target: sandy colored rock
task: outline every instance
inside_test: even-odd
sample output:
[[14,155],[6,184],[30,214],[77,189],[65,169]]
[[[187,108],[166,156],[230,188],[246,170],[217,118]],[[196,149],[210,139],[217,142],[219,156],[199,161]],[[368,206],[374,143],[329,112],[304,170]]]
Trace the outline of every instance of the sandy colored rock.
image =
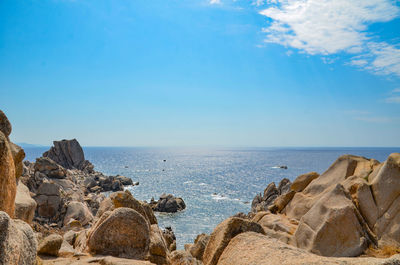
[[203,265],[203,263],[192,256],[186,251],[182,250],[178,250],[172,252],[169,257],[169,265]]
[[291,185],[291,190],[298,192],[300,192],[304,190],[309,184],[312,181],[318,177],[319,177],[319,174],[316,172],[308,172],[310,173],[303,174],[299,176],[295,179]]
[[49,255],[54,256],[58,256],[59,248],[60,250],[63,240],[62,236],[61,236],[57,234],[51,234],[43,239],[42,242],[40,242],[38,250],[38,254]]
[[156,224],[152,224],[154,225],[151,225],[149,250],[150,256],[149,260],[154,263],[159,264],[166,264],[167,262],[167,256],[169,252],[167,245],[163,237],[162,232]]
[[80,222],[82,226],[86,226],[90,222],[93,220],[93,216],[89,209],[88,208],[84,203],[75,201],[73,201],[68,204],[66,214],[64,218],[64,225],[65,225],[72,219],[74,219]]
[[5,211],[9,216],[13,217],[14,215],[15,202],[16,190],[16,186],[15,169],[10,147],[6,136],[0,130],[0,211]]
[[31,227],[25,222],[21,220],[16,219],[12,220],[7,213],[0,211],[0,264],[5,264],[31,265],[35,264],[36,259],[37,245],[36,237]]
[[8,139],[8,137],[11,133],[12,129],[12,126],[4,112],[1,109],[0,111],[0,132],[2,132]]
[[281,212],[292,199],[294,196],[296,192],[292,190],[290,191],[277,197],[273,203],[273,204],[268,207],[269,210],[273,213],[277,213]]
[[343,258],[325,257],[319,256],[293,246],[288,245],[277,240],[261,234],[252,232],[245,232],[233,238],[223,252],[218,262],[218,265],[275,265],[359,265],[395,265],[400,264],[400,254],[387,259],[367,258]]
[[145,217],[150,224],[157,224],[157,221],[152,210],[150,212],[150,209],[146,209],[144,208],[148,206],[143,207],[144,203],[142,203],[135,199],[132,195],[128,190],[124,191],[121,191],[112,193],[109,197],[113,204],[114,208],[125,207],[133,209],[139,213],[144,217]]
[[387,211],[394,201],[396,199],[400,196],[400,153],[391,154],[380,169],[376,176],[371,183],[371,187],[378,209],[378,213],[380,217]]
[[9,141],[11,153],[13,158],[15,170],[15,177],[18,178],[22,175],[23,169],[23,160],[25,157],[25,153],[23,149],[19,146]]
[[210,235],[202,233],[202,234],[197,235],[196,240],[195,238],[194,244],[191,245],[188,250],[190,254],[194,257],[199,260],[203,260],[202,259],[204,252],[205,249],[209,241],[210,237]]
[[89,249],[92,253],[116,256],[127,258],[142,259],[148,254],[150,241],[150,225],[143,216],[133,209],[123,207],[115,209],[112,213],[105,212],[89,233],[87,243]]
[[251,231],[259,233],[264,233],[263,227],[257,223],[242,219],[240,218],[232,217],[225,220],[217,226],[211,234],[209,241],[204,251],[203,258],[203,263],[206,265],[213,265],[217,264],[220,256],[231,239],[241,233]]
[[17,187],[17,191],[15,201],[15,218],[21,219],[22,220],[30,224],[33,220],[37,204],[31,197],[30,194],[29,190],[20,180]]
[[361,225],[357,215],[357,210],[352,202],[350,196],[345,191],[342,185],[338,184],[334,189],[326,194],[318,200],[310,210],[301,218],[293,239],[296,245],[301,248],[322,256],[347,256],[349,257],[361,255],[368,246],[369,242],[369,237]]
[[293,218],[298,220],[311,209],[312,206],[325,194],[334,189],[336,185],[340,183],[356,173],[359,174],[369,168],[371,171],[376,164],[376,160],[373,160],[362,157],[350,155],[343,155],[338,158],[324,173],[314,180],[301,192],[297,192],[292,199],[287,205],[285,209],[285,212],[289,218]]

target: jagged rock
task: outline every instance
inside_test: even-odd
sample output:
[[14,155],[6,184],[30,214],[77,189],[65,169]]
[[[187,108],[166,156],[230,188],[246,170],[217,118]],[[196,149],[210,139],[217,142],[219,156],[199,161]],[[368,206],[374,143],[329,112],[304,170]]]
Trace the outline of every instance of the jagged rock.
[[250,265],[248,264],[257,265],[311,265],[309,264],[318,265],[391,265],[400,264],[400,254],[387,259],[369,258],[365,257],[351,258],[343,258],[325,257],[319,256],[298,248],[288,245],[277,240],[261,234],[252,232],[246,232],[234,237],[229,243],[220,257],[217,265]]
[[188,252],[194,257],[199,260],[202,260],[203,254],[206,247],[209,241],[210,237],[210,235],[202,233],[197,236],[194,242],[194,244],[189,247]]
[[8,136],[11,134],[12,128],[11,123],[9,121],[7,117],[4,113],[4,112],[0,110],[0,132],[2,132],[8,140]]
[[186,206],[182,198],[176,197],[175,197],[171,194],[165,195],[167,194],[164,194],[160,196],[160,198],[157,203],[153,204],[152,207],[154,211],[163,212],[168,212],[170,213],[180,211],[186,208]]
[[44,153],[42,157],[48,157],[53,160],[58,164],[65,168],[70,169],[77,169],[88,172],[92,172],[94,167],[89,161],[85,160],[83,150],[79,143],[75,138],[71,140],[67,140],[55,141],[53,143],[54,146],[50,148],[50,150]]
[[62,179],[66,177],[66,170],[61,166],[51,159],[47,157],[39,157],[41,158],[37,158],[34,167],[35,170],[46,175],[47,177],[51,178],[55,178]]
[[63,240],[63,241],[60,248],[58,252],[58,256],[61,257],[71,257],[76,253],[74,249],[71,244],[70,245],[67,241]]
[[176,250],[176,237],[171,227],[166,227],[163,231],[163,236],[166,242],[168,248],[171,252],[175,250]]
[[149,260],[154,263],[159,264],[167,264],[167,256],[169,252],[169,250],[166,243],[164,238],[163,237],[162,232],[156,224],[152,224],[154,225],[151,225],[149,250],[150,256]]
[[292,220],[289,220],[285,215],[277,214],[272,214],[269,212],[258,212],[251,221],[256,222],[261,225],[264,229],[265,233],[269,236],[280,240],[285,243],[289,243],[291,239],[293,234],[297,227],[298,223]]
[[209,241],[204,251],[203,258],[203,263],[206,265],[216,265],[218,262],[220,256],[231,239],[241,233],[251,231],[259,233],[265,233],[262,227],[257,223],[242,219],[233,217],[227,219],[218,225],[211,234]]
[[150,242],[150,225],[143,216],[133,209],[123,207],[115,209],[113,212],[105,212],[98,221],[92,228],[89,234],[87,242],[89,250],[93,253],[102,254],[137,259],[144,259],[148,253]]
[[32,229],[28,224],[21,220],[12,220],[7,213],[0,211],[0,264],[10,264],[33,265],[35,264],[36,260],[37,243],[36,238]]
[[[285,178],[280,181],[278,188],[276,186],[274,182],[270,183],[266,188],[263,195],[264,196],[258,195],[253,199],[251,208],[251,212],[254,213],[261,211],[265,211],[269,210],[269,208],[274,202],[278,197],[286,194],[290,192],[291,181]],[[286,199],[289,197],[284,197],[281,199]],[[293,194],[289,194],[290,197]],[[282,204],[281,202],[280,205]]]
[[51,234],[43,239],[42,242],[40,242],[38,250],[38,254],[48,255],[53,256],[58,256],[59,248],[60,250],[63,240],[62,236],[61,236],[57,234]]
[[134,185],[134,184],[131,178],[130,178],[123,176],[118,175],[114,177],[116,178],[116,179],[120,181],[123,185]]
[[[12,218],[14,215],[14,204],[16,193],[16,185],[15,168],[13,159],[9,143],[7,137],[0,130],[0,211],[4,211],[8,213]],[[5,115],[2,111],[0,114],[0,124],[2,123],[3,128],[8,128],[5,124],[9,121],[4,119]],[[1,118],[2,114],[4,117]]]
[[299,225],[294,235],[294,239],[297,246],[319,255],[326,256],[343,257],[347,256],[352,257],[360,255],[369,245],[370,239],[365,229],[360,223],[358,211],[351,200],[350,196],[346,193],[342,185],[338,184],[334,189],[324,195],[300,220]]
[[371,186],[372,196],[375,200],[378,213],[378,217],[374,227],[374,231],[378,236],[381,245],[394,245],[400,248],[400,225],[399,227],[400,219],[400,153],[393,153],[388,158],[378,170],[375,175],[376,175],[371,181]]
[[93,216],[89,209],[88,208],[84,203],[76,201],[71,201],[67,206],[67,211],[64,218],[64,225],[65,225],[72,219],[74,219],[80,222],[82,226],[86,226],[87,224],[93,220]]
[[294,180],[290,188],[294,191],[296,192],[300,192],[304,190],[311,182],[312,181],[318,177],[319,177],[319,174],[316,172],[311,172],[299,176]]
[[31,198],[29,190],[22,182],[19,182],[17,187],[17,191],[15,201],[15,218],[21,219],[22,220],[30,224],[33,220],[37,204],[36,201]]
[[23,149],[19,146],[11,142],[9,142],[12,156],[13,158],[15,170],[15,177],[18,178],[22,175],[23,171],[23,162],[22,162],[25,157],[25,153]]
[[190,255],[191,254],[183,250],[178,250],[172,252],[169,257],[169,265],[202,265],[203,263]]

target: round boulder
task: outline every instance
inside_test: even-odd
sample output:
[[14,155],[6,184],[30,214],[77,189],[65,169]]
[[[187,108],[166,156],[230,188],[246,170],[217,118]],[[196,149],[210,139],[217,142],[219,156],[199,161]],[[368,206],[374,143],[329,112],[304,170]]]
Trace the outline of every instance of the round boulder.
[[116,209],[106,217],[103,215],[89,233],[88,241],[88,247],[91,252],[96,254],[111,255],[125,258],[144,259],[149,252],[150,236],[150,225],[143,216],[133,209],[122,207]]

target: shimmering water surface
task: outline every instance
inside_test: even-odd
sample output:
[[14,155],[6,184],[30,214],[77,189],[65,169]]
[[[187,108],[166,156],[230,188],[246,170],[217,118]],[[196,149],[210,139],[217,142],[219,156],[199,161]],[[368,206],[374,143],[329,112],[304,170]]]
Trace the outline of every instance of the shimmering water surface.
[[[187,206],[186,210],[173,214],[157,214],[160,227],[171,226],[177,237],[177,247],[182,249],[184,244],[193,242],[195,236],[203,232],[210,233],[217,224],[228,217],[238,212],[246,212],[250,210],[252,198],[258,193],[263,192],[266,185],[273,181],[278,182],[285,177],[293,180],[296,176],[311,171],[324,172],[341,154],[353,154],[384,161],[391,152],[400,152],[400,148],[247,148],[233,149],[143,148],[88,147],[84,149],[86,158],[94,164],[97,171],[112,175],[119,174],[132,178],[134,182],[139,181],[141,185],[128,188],[137,199],[149,201],[153,196],[156,200],[163,193],[170,193],[183,198]],[[33,161],[49,148],[36,148],[25,148],[27,160]],[[288,169],[275,168],[279,165],[286,165]]]

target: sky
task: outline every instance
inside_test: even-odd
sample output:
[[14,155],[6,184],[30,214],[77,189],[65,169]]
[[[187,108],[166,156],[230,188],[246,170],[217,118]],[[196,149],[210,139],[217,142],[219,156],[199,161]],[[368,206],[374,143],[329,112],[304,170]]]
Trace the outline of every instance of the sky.
[[381,0],[169,0],[1,0],[0,5],[0,109],[4,111],[13,125],[11,141],[50,145],[55,140],[76,138],[83,146],[243,146],[256,147],[289,146],[400,146],[400,1]]

